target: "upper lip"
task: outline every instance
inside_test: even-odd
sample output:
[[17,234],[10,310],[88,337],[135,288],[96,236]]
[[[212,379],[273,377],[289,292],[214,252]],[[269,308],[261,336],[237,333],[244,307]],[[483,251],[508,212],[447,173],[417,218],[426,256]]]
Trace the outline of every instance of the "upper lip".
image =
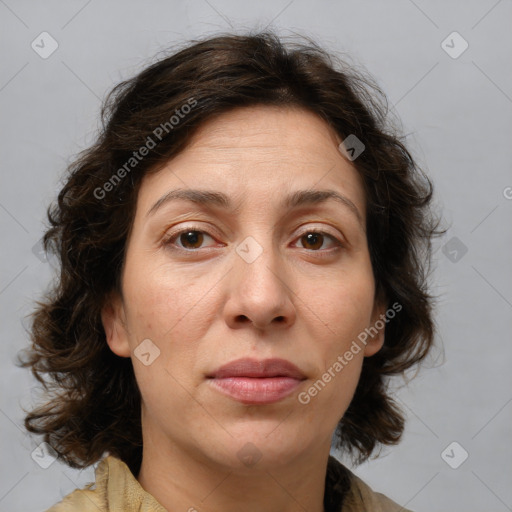
[[281,377],[289,377],[301,380],[305,379],[305,376],[298,367],[289,361],[284,359],[276,358],[261,360],[246,358],[242,358],[227,363],[208,375],[208,377],[213,378],[244,377],[260,378]]

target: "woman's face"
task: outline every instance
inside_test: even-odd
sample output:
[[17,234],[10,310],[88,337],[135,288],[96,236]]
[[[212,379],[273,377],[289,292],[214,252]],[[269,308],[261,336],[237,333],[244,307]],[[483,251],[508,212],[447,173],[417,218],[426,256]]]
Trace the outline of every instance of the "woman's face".
[[[189,146],[157,173],[146,176],[140,188],[132,232],[128,242],[122,277],[123,298],[114,298],[102,313],[109,346],[119,356],[131,357],[142,400],[142,424],[146,451],[150,442],[155,450],[165,453],[180,451],[201,461],[241,468],[251,459],[269,467],[315,451],[329,449],[333,432],[353,397],[364,357],[372,355],[383,345],[382,333],[353,349],[361,333],[376,322],[385,309],[374,304],[375,287],[365,232],[365,195],[356,169],[338,150],[339,139],[318,116],[302,110],[260,106],[234,110],[204,124]],[[238,375],[215,373],[221,365],[246,357],[258,362],[275,358],[288,360],[300,371],[293,377],[281,367],[261,364],[259,370],[270,370],[265,379],[241,367]],[[301,201],[314,191],[333,191],[342,199]],[[212,193],[198,201],[170,196],[177,190]]]

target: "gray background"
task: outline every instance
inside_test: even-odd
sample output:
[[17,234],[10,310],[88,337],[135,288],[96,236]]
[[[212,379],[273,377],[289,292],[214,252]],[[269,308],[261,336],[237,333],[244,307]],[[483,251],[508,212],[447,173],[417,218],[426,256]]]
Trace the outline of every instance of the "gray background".
[[[436,243],[434,292],[440,296],[437,308],[438,348],[418,376],[407,385],[399,380],[396,392],[409,417],[402,444],[383,450],[381,457],[356,468],[355,472],[374,488],[416,512],[455,511],[512,511],[512,448],[511,443],[512,407],[511,364],[512,271],[509,262],[512,243],[512,153],[511,0],[451,1],[404,0],[355,2],[284,0],[254,3],[218,0],[122,2],[0,0],[1,74],[0,78],[1,140],[0,226],[2,235],[0,287],[2,392],[0,405],[1,449],[0,510],[40,512],[94,478],[93,467],[80,472],[55,462],[44,470],[30,456],[42,439],[28,437],[22,426],[22,406],[28,407],[35,396],[31,374],[14,366],[15,353],[28,344],[23,319],[52,276],[51,265],[37,257],[37,244],[42,234],[45,209],[57,191],[62,173],[75,154],[95,140],[101,99],[113,85],[141,70],[161,50],[188,39],[227,30],[273,27],[281,34],[300,33],[309,35],[332,51],[345,52],[374,75],[387,94],[408,135],[409,147],[436,184],[436,200],[450,230]],[[43,59],[30,46],[46,30],[60,45],[50,57]],[[470,46],[457,58],[452,58],[441,45],[456,30]],[[450,37],[444,47],[453,53],[461,51],[463,40]],[[461,462],[464,448],[470,455],[456,470],[449,466]],[[454,440],[459,444],[443,452]]]

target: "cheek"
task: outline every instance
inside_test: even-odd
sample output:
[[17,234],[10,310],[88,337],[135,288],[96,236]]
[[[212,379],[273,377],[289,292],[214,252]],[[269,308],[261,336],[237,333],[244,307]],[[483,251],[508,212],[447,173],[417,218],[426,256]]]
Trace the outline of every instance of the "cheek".
[[172,339],[175,333],[183,330],[183,326],[189,324],[191,316],[197,307],[205,288],[196,280],[185,276],[177,268],[172,268],[167,264],[158,263],[153,267],[149,267],[147,261],[143,261],[135,256],[126,266],[124,284],[124,290],[126,297],[126,302],[130,307],[128,318],[132,332],[137,333],[138,337],[153,337],[157,340]]
[[370,323],[373,310],[375,289],[373,277],[370,270],[365,267],[358,271],[347,272],[333,278],[329,283],[328,288],[318,295],[318,300],[322,305],[321,312],[327,316],[326,320],[332,328],[331,334],[340,344],[355,336]]
[[[201,323],[193,306],[196,302],[193,295],[198,292],[192,287],[184,288],[164,274],[157,272],[148,272],[140,279],[132,279],[130,285],[126,286],[127,302],[131,305],[127,316],[133,365],[136,379],[141,393],[143,404],[151,417],[158,418],[165,423],[176,416],[171,412],[190,408],[190,395],[185,391],[192,388],[191,378],[198,356],[198,340],[201,336],[196,327]],[[151,340],[151,350],[159,355],[147,366],[137,355],[137,349],[142,340]]]
[[[130,346],[133,354],[142,341],[149,339],[157,347],[154,352],[159,354],[151,364],[146,366],[137,358],[137,351],[132,357],[135,372],[142,394],[149,393],[156,399],[162,391],[180,387],[178,383],[190,384],[193,376],[197,373],[196,368],[201,360],[200,343],[215,315],[214,296],[204,295],[215,284],[215,280],[210,284],[194,278],[164,264],[157,265],[151,270],[146,263],[138,265],[134,257],[126,266],[124,285],[125,303],[130,305],[126,309],[126,316]],[[144,268],[144,272],[139,272],[139,268]]]
[[[321,327],[310,334],[315,343],[311,347],[318,359],[318,374],[311,380],[311,384],[299,398],[300,403],[307,405],[305,412],[314,421],[315,414],[321,415],[334,425],[345,412],[353,396],[359,380],[364,354],[364,349],[357,337],[370,325],[374,303],[374,281],[370,265],[355,265],[349,270],[332,275],[330,279],[324,280],[325,285],[314,294],[305,290],[301,294],[308,299],[304,304],[304,312],[309,308],[315,312],[315,323]],[[313,319],[308,323],[313,326]]]

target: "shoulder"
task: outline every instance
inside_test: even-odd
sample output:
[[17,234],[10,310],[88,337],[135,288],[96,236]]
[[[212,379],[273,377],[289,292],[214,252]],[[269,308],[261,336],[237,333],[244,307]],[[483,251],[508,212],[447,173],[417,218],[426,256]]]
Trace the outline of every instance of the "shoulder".
[[339,512],[365,512],[369,510],[373,512],[413,512],[401,506],[382,493],[376,492],[371,489],[369,485],[343,465],[336,459],[331,456],[334,461],[329,463],[338,467],[337,471],[338,475],[344,473],[344,478],[349,480],[349,488],[343,500],[343,506]]
[[76,489],[61,500],[45,511],[46,512],[73,512],[77,511],[84,512],[107,512],[108,510],[105,499],[97,489],[91,489],[93,484],[89,484],[82,489]]
[[76,489],[64,497],[57,503],[44,512],[71,512],[78,511],[89,512],[108,511],[106,496],[106,489],[108,484],[109,470],[109,460],[107,458],[100,461],[95,470],[95,482],[90,483],[81,489]]
[[108,510],[103,502],[99,500],[97,494],[93,491],[88,491],[80,489],[77,489],[66,496],[60,501],[45,511],[46,512],[103,512]]
[[44,512],[109,512],[114,511],[133,512],[166,512],[164,508],[148,493],[142,488],[125,463],[116,457],[110,455],[100,461],[95,470],[95,482],[89,484],[82,489],[77,489],[66,496],[59,502]]
[[[371,510],[375,512],[413,512],[401,506],[382,493],[373,491],[366,483],[354,474],[350,474],[351,485],[349,493],[347,497],[343,512],[353,512],[367,510]],[[355,504],[365,507],[363,508],[354,508]],[[347,508],[345,511],[345,505]]]

